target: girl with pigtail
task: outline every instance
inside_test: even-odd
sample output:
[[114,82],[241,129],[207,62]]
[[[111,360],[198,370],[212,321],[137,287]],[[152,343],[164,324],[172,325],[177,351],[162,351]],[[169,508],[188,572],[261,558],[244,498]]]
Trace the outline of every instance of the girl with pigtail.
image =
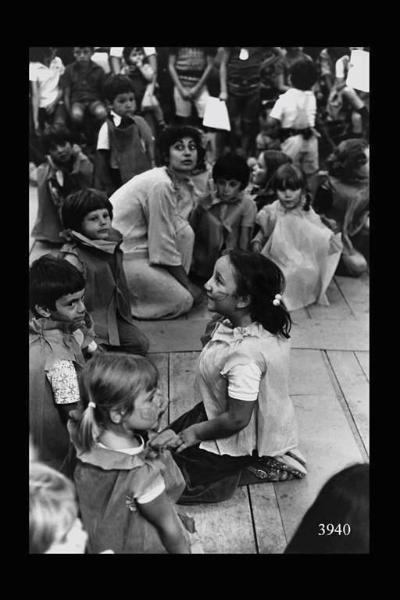
[[208,299],[208,309],[218,315],[209,326],[203,339],[204,346],[199,358],[194,387],[195,406],[150,441],[153,448],[173,448],[173,456],[185,478],[186,487],[178,502],[184,504],[222,501],[231,497],[238,485],[260,481],[282,481],[304,477],[306,473],[305,460],[298,448],[297,428],[294,408],[289,395],[289,363],[291,318],[282,300],[284,278],[280,268],[263,255],[235,249],[220,257],[215,264],[213,275],[204,286]]
[[[156,429],[167,403],[158,390],[158,373],[156,367],[147,359],[138,355],[118,353],[103,353],[93,357],[83,368],[80,381],[83,412],[74,415],[68,424],[69,433],[76,452],[77,460],[74,476],[83,524],[88,534],[88,553],[98,553],[110,548],[114,553],[186,553],[201,552],[196,538],[189,534],[194,532],[194,520],[177,514],[174,504],[184,489],[184,480],[168,451],[158,453],[147,446],[148,432]],[[199,549],[194,550],[195,541]]]

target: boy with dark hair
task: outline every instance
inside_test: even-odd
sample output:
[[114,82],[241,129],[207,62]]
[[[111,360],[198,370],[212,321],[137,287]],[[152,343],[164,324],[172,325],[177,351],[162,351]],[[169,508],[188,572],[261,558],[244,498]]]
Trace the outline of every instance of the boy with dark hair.
[[83,347],[89,353],[96,351],[97,345],[94,341],[94,335],[91,318],[86,311],[83,299],[85,288],[85,279],[78,270],[64,259],[47,254],[34,261],[30,269],[30,310],[34,316],[29,322],[29,375],[30,431],[34,444],[38,450],[40,460],[59,470],[66,470],[69,445],[69,438],[66,427],[69,412],[77,407],[80,398],[77,373],[84,364]]
[[60,82],[64,92],[64,99],[65,107],[73,123],[77,125],[82,124],[85,114],[89,112],[97,121],[103,121],[106,117],[106,109],[102,101],[103,97],[103,88],[105,77],[105,73],[102,68],[91,60],[94,51],[94,47],[74,47],[74,53],[75,61],[67,66]]
[[142,117],[134,115],[136,106],[133,82],[126,75],[109,75],[104,86],[104,91],[108,106],[109,114],[99,131],[97,143],[95,178],[95,188],[106,191],[110,195],[135,175],[139,174],[155,166],[154,161],[154,139],[150,127]]
[[316,98],[312,88],[317,80],[317,70],[313,62],[307,59],[302,59],[295,62],[290,69],[291,88],[281,95],[275,103],[268,117],[268,125],[280,130],[281,150],[293,160],[293,164],[299,167],[307,178],[318,171],[319,164],[318,153],[318,134],[314,128],[316,115]]
[[64,198],[71,193],[90,186],[92,184],[93,166],[87,156],[81,152],[79,146],[73,144],[73,138],[70,132],[65,128],[51,128],[43,135],[42,142],[44,151],[46,155],[46,161],[39,166],[37,173],[38,197],[38,211],[36,221],[31,235],[37,240],[53,244],[62,244],[59,234],[63,228],[61,222],[59,211]]
[[250,196],[243,192],[249,182],[250,170],[246,162],[242,157],[233,154],[229,154],[218,159],[213,168],[212,174],[217,190],[210,189],[210,193],[199,201],[190,218],[190,223],[195,233],[195,240],[193,253],[192,272],[193,276],[204,281],[211,277],[216,260],[226,251],[236,248],[248,250],[257,211],[255,203]]

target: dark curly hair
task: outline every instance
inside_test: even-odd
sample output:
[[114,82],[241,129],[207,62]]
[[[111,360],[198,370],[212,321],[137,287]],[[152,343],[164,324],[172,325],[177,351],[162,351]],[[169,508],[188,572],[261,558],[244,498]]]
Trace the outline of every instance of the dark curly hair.
[[169,126],[164,129],[159,138],[160,163],[164,165],[169,165],[169,153],[170,147],[178,141],[186,137],[192,138],[197,148],[198,158],[196,168],[200,169],[204,169],[205,165],[204,161],[205,157],[205,150],[202,143],[201,134],[197,128],[190,126]]
[[240,182],[240,190],[243,190],[249,182],[250,173],[250,169],[245,160],[245,159],[237,155],[232,154],[228,154],[219,158],[218,158],[213,167],[212,174],[214,181],[216,181],[221,178],[224,179],[234,179]]
[[280,268],[271,260],[263,255],[242,250],[234,249],[227,254],[234,268],[234,274],[237,287],[237,296],[250,296],[251,300],[249,307],[251,318],[259,323],[269,332],[288,338],[292,323],[290,315],[282,301],[276,306],[272,303],[276,294],[282,294],[285,286],[285,278]]
[[71,229],[80,232],[83,219],[89,212],[100,209],[107,209],[112,221],[113,215],[113,208],[105,192],[92,188],[87,188],[69,195],[64,201],[61,210],[61,217],[63,225],[66,229]]
[[112,103],[116,97],[120,94],[134,92],[135,90],[134,85],[132,81],[128,76],[120,74],[110,74],[105,81],[103,88],[104,96],[108,102]]
[[357,178],[356,171],[360,167],[367,162],[367,157],[365,151],[369,144],[365,139],[357,138],[351,138],[341,142],[331,155],[327,158],[327,167],[330,175],[346,182],[347,180],[349,182]]

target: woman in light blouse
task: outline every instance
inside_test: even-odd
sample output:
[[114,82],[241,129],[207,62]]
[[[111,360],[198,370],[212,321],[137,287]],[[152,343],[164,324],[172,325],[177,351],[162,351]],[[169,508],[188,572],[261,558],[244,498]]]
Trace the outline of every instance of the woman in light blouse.
[[187,274],[191,265],[194,237],[194,233],[188,222],[188,218],[194,206],[197,193],[190,176],[204,159],[204,153],[199,132],[194,127],[168,127],[160,137],[160,152],[164,166],[151,169],[134,177],[117,190],[110,198],[114,215],[113,225],[123,234],[124,240],[121,247],[124,253],[124,265],[131,297],[132,316],[141,319],[171,319],[188,312],[201,295],[201,290],[189,280]]

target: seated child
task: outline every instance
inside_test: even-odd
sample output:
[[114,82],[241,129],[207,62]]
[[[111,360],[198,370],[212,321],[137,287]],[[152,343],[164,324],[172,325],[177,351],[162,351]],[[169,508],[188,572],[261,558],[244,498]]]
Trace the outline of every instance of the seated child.
[[61,80],[61,85],[64,91],[64,99],[65,107],[73,124],[79,126],[83,121],[87,112],[99,122],[103,121],[106,117],[106,108],[103,102],[103,86],[106,75],[102,67],[101,67],[91,60],[94,51],[94,47],[74,47],[74,53],[75,61],[71,64],[67,65]]
[[104,192],[90,188],[68,196],[62,208],[62,219],[66,230],[63,235],[68,241],[61,249],[62,256],[83,272],[86,280],[85,293],[85,306],[93,317],[96,341],[109,351],[115,350],[144,355],[149,349],[149,340],[134,324],[131,317],[129,292],[123,267],[121,246],[122,234],[111,226],[113,212],[112,207]]
[[31,235],[37,240],[53,244],[62,244],[62,240],[59,235],[63,228],[60,216],[60,208],[65,197],[69,194],[92,185],[93,166],[87,156],[83,154],[78,146],[73,144],[72,134],[65,128],[50,128],[44,135],[42,139],[44,149],[46,153],[46,161],[38,167],[37,174],[38,196],[38,210],[36,220]]
[[220,158],[216,162],[212,171],[213,178],[216,184],[216,193],[212,190],[199,201],[190,218],[190,223],[195,233],[195,240],[193,253],[192,272],[196,277],[207,280],[212,274],[214,265],[219,256],[226,251],[236,248],[247,250],[252,233],[256,214],[256,206],[253,200],[243,192],[249,181],[250,169],[242,157],[231,154]]
[[335,231],[341,231],[343,246],[342,258],[338,271],[342,275],[357,277],[368,270],[369,256],[369,146],[367,141],[362,139],[349,139],[343,141],[327,159],[328,172],[320,172],[309,182],[313,198],[313,206],[325,224]]
[[83,529],[81,521],[78,517],[78,508],[75,489],[72,481],[57,471],[42,463],[33,461],[29,466],[29,554],[84,554],[88,535]]
[[155,94],[155,74],[154,70],[150,64],[149,59],[146,55],[143,47],[124,47],[123,52],[124,60],[126,64],[121,70],[121,74],[127,75],[132,81],[134,88],[135,100],[138,111],[148,122],[151,127],[152,116],[160,129],[165,127],[163,112]]
[[100,353],[87,362],[81,376],[82,402],[85,410],[80,414],[72,414],[68,426],[71,438],[77,452],[77,463],[74,476],[83,523],[89,535],[88,553],[97,553],[110,548],[116,553],[138,554],[151,553],[179,553],[186,554],[195,552],[188,529],[189,523],[194,534],[194,521],[186,516],[179,518],[174,505],[185,487],[183,476],[168,451],[160,453],[151,450],[147,442],[149,431],[158,428],[160,416],[167,404],[158,389],[158,373],[156,367],[145,357],[123,354]]
[[300,170],[292,164],[285,164],[278,168],[272,184],[277,196],[276,201],[263,207],[256,216],[256,222],[261,228],[252,241],[252,250],[261,253],[275,262],[282,269],[286,282],[283,298],[288,310],[292,311],[316,302],[327,305],[329,304],[325,293],[332,278],[340,258],[342,247],[339,234],[334,234],[322,221],[310,206],[310,197],[305,191],[305,179]]
[[258,211],[267,204],[271,204],[275,199],[276,195],[271,185],[272,179],[279,166],[292,162],[291,158],[284,153],[278,150],[266,150],[259,155],[257,162],[258,167],[254,175],[254,183],[259,186],[259,190],[254,200],[257,206]]
[[317,79],[317,71],[312,61],[306,60],[299,60],[293,64],[290,72],[292,87],[278,98],[268,118],[269,124],[280,128],[281,144],[281,150],[292,158],[294,164],[299,167],[307,177],[318,171],[318,134],[314,128],[316,113],[316,98],[312,89]]
[[108,104],[109,114],[99,131],[97,143],[95,178],[95,188],[106,191],[110,195],[134,176],[154,167],[154,139],[150,127],[142,117],[134,115],[136,108],[134,85],[127,75],[109,75],[104,86],[104,93]]
[[34,261],[30,269],[30,309],[34,316],[29,323],[29,377],[30,428],[33,444],[37,447],[39,459],[57,469],[67,471],[69,467],[67,457],[69,446],[69,441],[66,424],[69,411],[77,406],[80,399],[77,373],[84,363],[83,349],[90,353],[97,349],[91,320],[84,306],[85,280],[80,272],[64,259],[47,254]]

